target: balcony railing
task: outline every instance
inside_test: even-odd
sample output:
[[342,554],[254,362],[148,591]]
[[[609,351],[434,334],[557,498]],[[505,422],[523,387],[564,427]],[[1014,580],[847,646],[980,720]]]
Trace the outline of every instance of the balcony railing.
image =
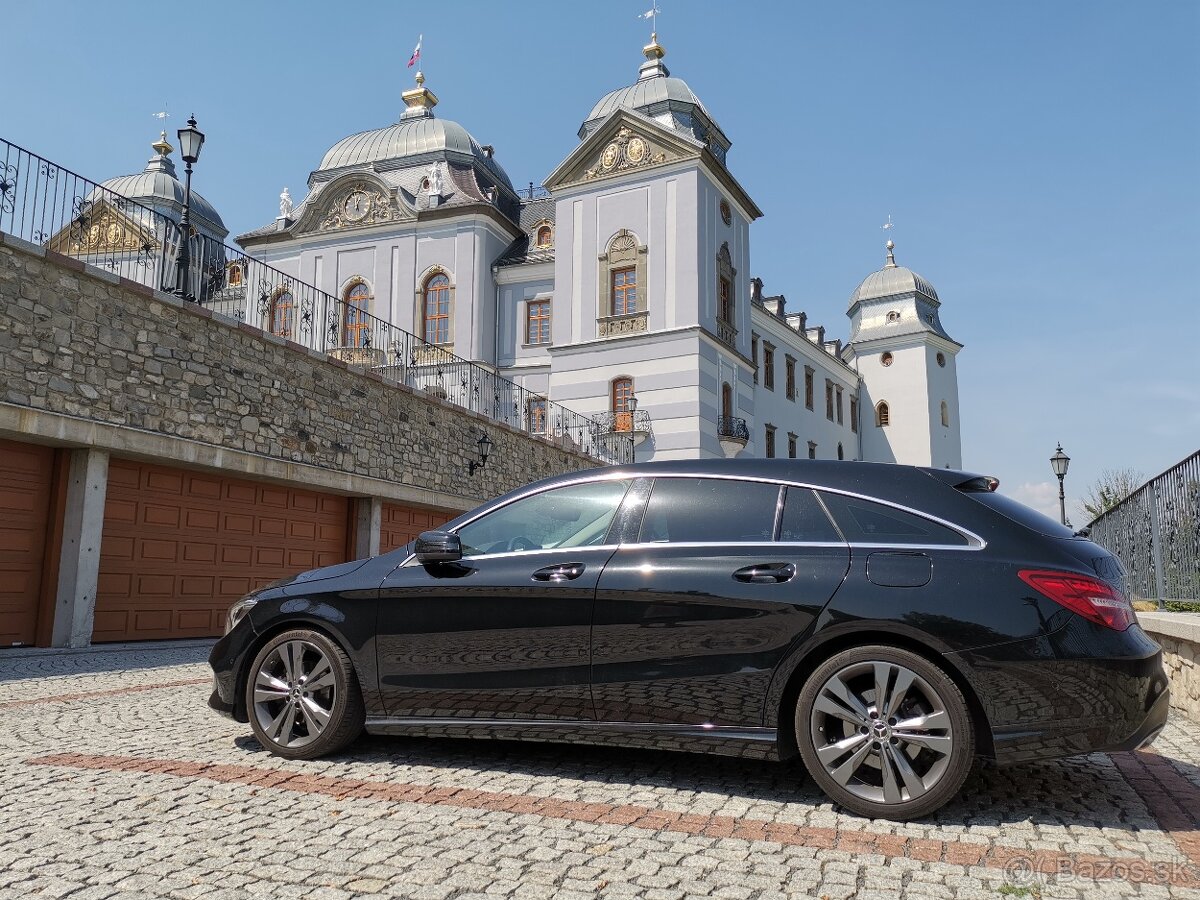
[[[495,370],[457,356],[369,313],[371,297],[352,303],[322,291],[228,245],[196,232],[189,237],[188,295],[205,307],[411,388],[611,464],[633,462],[634,439],[544,398],[500,376]],[[181,236],[179,224],[169,216],[120,195],[0,138],[0,231],[80,260],[156,290],[174,291]],[[546,410],[534,432],[529,419],[530,400]]]
[[597,414],[594,418],[600,435],[643,434],[651,431],[651,419],[647,410],[640,409],[633,412],[608,412]]
[[749,442],[750,436],[745,419],[731,416],[718,416],[718,436],[723,439],[729,439]]

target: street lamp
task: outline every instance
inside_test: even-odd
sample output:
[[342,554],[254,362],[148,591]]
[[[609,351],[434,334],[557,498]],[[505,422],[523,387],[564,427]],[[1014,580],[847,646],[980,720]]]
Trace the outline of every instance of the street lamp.
[[469,461],[468,465],[469,471],[469,475],[473,476],[477,470],[483,468],[486,464],[490,455],[493,443],[486,432],[482,432],[480,438],[476,441],[479,455],[479,461]]
[[177,133],[182,157],[185,163],[185,194],[180,225],[181,239],[180,248],[176,262],[176,294],[186,301],[194,299],[189,291],[190,245],[191,230],[190,219],[190,199],[192,167],[198,159],[206,136],[197,129],[194,115],[188,119],[186,128],[180,128]]
[[1070,458],[1064,453],[1060,442],[1055,453],[1050,459],[1052,469],[1059,481],[1060,520],[1064,527],[1067,523],[1065,508],[1064,480],[1069,466]]

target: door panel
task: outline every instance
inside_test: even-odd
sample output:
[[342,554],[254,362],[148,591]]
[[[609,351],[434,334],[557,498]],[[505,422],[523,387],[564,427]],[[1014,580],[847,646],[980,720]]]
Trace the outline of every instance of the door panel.
[[34,642],[51,496],[54,448],[0,440],[0,647],[28,645]]
[[[602,721],[758,726],[761,722],[763,701],[774,669],[792,642],[805,632],[844,578],[850,561],[846,547],[803,547],[765,542],[757,545],[693,546],[679,544],[641,545],[621,548],[605,568],[598,585],[593,640],[593,694],[598,716]],[[759,579],[741,580],[734,575],[745,568],[772,573]],[[775,573],[787,565],[795,568],[792,578],[779,581]]]
[[377,633],[381,692],[388,715],[456,718],[593,719],[589,684],[591,619],[596,583],[613,550],[612,546],[532,550],[495,556],[465,557],[460,563],[431,566],[408,565],[398,568],[383,582]]

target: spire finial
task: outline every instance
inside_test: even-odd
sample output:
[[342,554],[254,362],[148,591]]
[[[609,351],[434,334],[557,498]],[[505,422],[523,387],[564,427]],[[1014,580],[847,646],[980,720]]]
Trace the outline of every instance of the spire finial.
[[416,87],[403,92],[402,95],[406,108],[401,116],[401,120],[419,117],[433,117],[432,109],[439,101],[435,94],[425,86],[425,77],[419,69],[415,74]]
[[164,129],[160,134],[160,139],[156,142],[152,143],[152,147],[158,155],[164,157],[169,155],[174,149],[167,139],[167,134]]
[[884,268],[897,267],[893,251],[895,246],[893,241],[889,239],[886,243],[887,255],[887,261]]

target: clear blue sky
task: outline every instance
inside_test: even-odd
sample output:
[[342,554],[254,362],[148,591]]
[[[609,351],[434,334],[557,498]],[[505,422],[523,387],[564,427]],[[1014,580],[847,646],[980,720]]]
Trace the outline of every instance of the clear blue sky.
[[[752,229],[753,272],[833,335],[846,335],[845,303],[857,282],[884,262],[880,225],[892,214],[898,259],[933,282],[943,301],[943,323],[967,347],[959,358],[964,464],[1001,477],[1003,489],[1038,507],[1054,509],[1056,491],[1047,460],[1059,440],[1073,458],[1067,492],[1075,498],[1106,468],[1129,466],[1152,475],[1200,447],[1200,284],[1200,53],[1199,2],[870,2],[663,2],[659,30],[672,73],[687,80],[734,142],[728,165],[767,214]],[[5,13],[5,96],[0,135],[97,180],[141,170],[158,127],[151,114],[167,106],[171,133],[194,111],[208,139],[193,183],[217,207],[235,235],[273,220],[284,184],[299,202],[308,173],[338,138],[395,121],[412,75],[404,66],[419,32],[425,33],[423,67],[445,117],[456,119],[496,152],[515,183],[540,182],[575,145],[578,126],[599,95],[634,80],[649,27],[635,17],[650,0],[608,2],[293,3],[9,3]]]

